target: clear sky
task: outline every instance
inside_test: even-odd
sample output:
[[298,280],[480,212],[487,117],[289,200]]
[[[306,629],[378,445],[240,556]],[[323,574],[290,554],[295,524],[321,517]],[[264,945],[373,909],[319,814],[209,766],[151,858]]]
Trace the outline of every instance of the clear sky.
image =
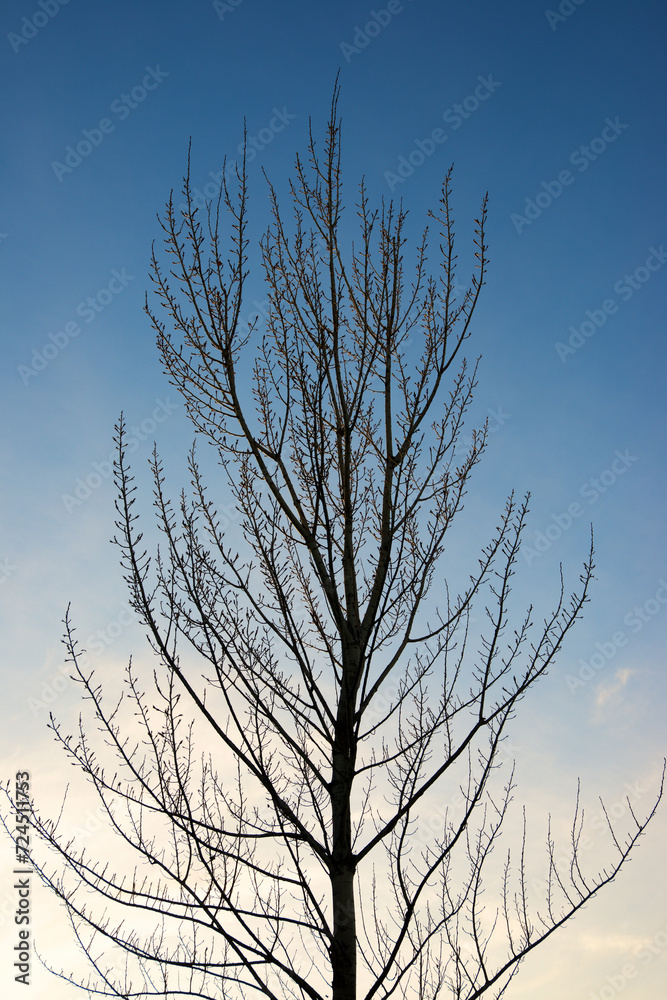
[[[144,462],[157,438],[175,493],[186,478],[184,454],[192,436],[181,404],[161,371],[144,305],[151,242],[161,235],[156,219],[172,187],[178,193],[192,136],[192,184],[208,195],[225,159],[237,158],[245,117],[253,155],[249,165],[252,225],[258,234],[268,216],[263,169],[284,193],[296,151],[304,149],[309,117],[322,135],[336,72],[340,71],[346,204],[352,208],[362,174],[372,199],[399,197],[410,210],[410,234],[419,233],[449,165],[454,162],[454,205],[462,281],[471,270],[472,227],[484,192],[489,191],[490,268],[468,355],[482,355],[475,415],[490,420],[489,452],[473,483],[452,558],[459,561],[486,539],[510,489],[532,492],[532,514],[516,584],[517,615],[524,599],[546,613],[557,588],[560,561],[569,585],[576,583],[594,522],[598,575],[587,614],[553,672],[523,705],[513,736],[521,794],[535,808],[537,838],[548,809],[567,823],[579,776],[593,812],[600,792],[627,820],[626,794],[641,813],[650,799],[665,748],[667,580],[665,537],[665,286],[667,251],[664,53],[667,11],[660,1],[582,0],[449,3],[435,0],[318,3],[257,0],[85,4],[79,0],[5,0],[0,18],[0,80],[3,95],[0,278],[2,285],[2,505],[0,592],[2,599],[3,779],[26,767],[44,798],[62,789],[69,775],[46,730],[46,702],[67,719],[76,719],[77,694],[62,672],[61,621],[68,602],[102,676],[117,674],[128,654],[145,648],[123,605],[123,585],[113,548],[113,488],[108,474],[114,422],[122,408],[134,434],[138,482],[148,490]],[[562,934],[528,958],[507,1000],[655,999],[665,978],[667,925],[664,808],[625,873]],[[0,862],[0,980],[11,997],[11,852],[4,842]],[[43,941],[60,917],[41,895],[34,928]],[[71,996],[37,969],[32,998]],[[257,273],[246,309],[261,308],[265,293]]]

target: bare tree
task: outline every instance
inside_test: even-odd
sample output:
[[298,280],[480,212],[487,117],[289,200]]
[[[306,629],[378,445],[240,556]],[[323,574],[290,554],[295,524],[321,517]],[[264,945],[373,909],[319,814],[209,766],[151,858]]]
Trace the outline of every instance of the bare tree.
[[[449,173],[433,220],[443,262],[438,278],[427,275],[428,228],[416,249],[414,278],[404,281],[405,211],[390,204],[372,211],[362,182],[358,202],[359,236],[347,261],[340,245],[342,211],[340,137],[336,91],[322,156],[310,134],[309,163],[296,159],[293,226],[289,232],[271,184],[272,220],[260,244],[270,304],[264,337],[242,323],[248,250],[246,166],[238,171],[238,192],[224,188],[203,218],[193,206],[188,175],[183,187],[189,210],[178,214],[170,197],[163,223],[168,264],[153,253],[153,283],[167,323],[148,307],[163,362],[199,435],[211,442],[227,475],[249,551],[245,561],[231,546],[215,500],[207,493],[193,449],[188,460],[193,489],[174,506],[166,495],[162,463],[154,452],[155,502],[165,543],[152,560],[143,549],[121,420],[117,427],[118,543],[132,603],[157,657],[153,694],[147,695],[130,663],[126,678],[135,729],[126,730],[121,703],[108,707],[67,623],[68,656],[101,731],[118,758],[113,773],[103,767],[84,727],[69,737],[52,718],[54,735],[93,784],[115,830],[140,861],[122,874],[82,853],[47,820],[35,820],[42,835],[65,863],[64,875],[40,869],[60,897],[95,970],[86,988],[108,996],[147,996],[352,998],[502,996],[524,957],[614,878],[658,804],[622,838],[609,827],[613,862],[595,875],[584,873],[580,840],[584,818],[577,798],[565,872],[548,832],[544,902],[539,910],[532,899],[525,827],[516,852],[494,868],[494,854],[514,789],[512,765],[502,751],[507,726],[525,692],[549,669],[586,601],[593,569],[592,546],[576,592],[568,598],[562,580],[555,607],[532,633],[532,609],[510,629],[510,591],[528,506],[511,495],[464,588],[453,597],[438,569],[446,539],[487,440],[484,426],[463,452],[458,444],[477,378],[462,353],[486,272],[485,199],[476,228],[476,267],[468,290],[457,300]],[[100,947],[106,940],[128,958],[126,969],[110,967]],[[435,811],[439,825],[417,835],[420,810]],[[480,628],[470,619],[473,607],[484,609]],[[247,354],[256,339],[252,373]],[[109,906],[101,915],[89,899]]]

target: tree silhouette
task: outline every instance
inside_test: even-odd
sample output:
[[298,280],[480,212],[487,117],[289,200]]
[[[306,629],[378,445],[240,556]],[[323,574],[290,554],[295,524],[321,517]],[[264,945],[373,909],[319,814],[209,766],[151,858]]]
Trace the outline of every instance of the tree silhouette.
[[[146,629],[158,663],[149,695],[130,664],[125,681],[133,715],[126,721],[122,701],[108,708],[93,673],[85,667],[67,614],[66,641],[72,668],[117,764],[105,770],[83,723],[74,737],[50,721],[57,740],[94,785],[115,831],[139,861],[121,872],[60,837],[57,823],[36,817],[37,830],[65,863],[64,875],[40,865],[42,877],[66,903],[74,929],[94,968],[86,987],[109,996],[354,998],[502,996],[523,958],[614,878],[658,804],[620,840],[609,824],[613,862],[595,875],[584,874],[581,854],[582,811],[577,798],[565,872],[548,832],[544,901],[533,903],[525,828],[514,852],[494,866],[498,840],[514,789],[513,769],[502,749],[507,726],[524,694],[549,668],[586,602],[593,569],[592,546],[576,592],[567,598],[562,578],[555,607],[535,630],[531,608],[510,628],[510,590],[529,501],[509,497],[494,533],[475,558],[468,584],[453,596],[437,569],[469,479],[486,446],[485,426],[461,449],[463,421],[476,385],[476,370],[462,356],[487,267],[486,198],[476,225],[476,267],[469,288],[457,300],[449,173],[431,221],[439,234],[441,269],[437,278],[427,274],[428,229],[418,245],[412,282],[404,280],[405,211],[390,204],[372,210],[362,182],[357,209],[360,233],[347,260],[340,245],[342,212],[340,137],[336,90],[322,156],[310,132],[309,163],[296,159],[293,227],[288,228],[270,184],[272,220],[260,244],[270,303],[264,336],[242,321],[247,274],[248,225],[245,163],[237,172],[238,192],[226,187],[204,215],[193,204],[188,174],[183,188],[189,211],[178,214],[170,197],[163,220],[167,264],[153,250],[152,279],[161,314],[147,305],[166,372],[181,394],[197,433],[211,443],[226,473],[249,554],[243,559],[228,540],[227,526],[204,483],[193,446],[189,459],[192,491],[171,503],[157,451],[151,462],[163,545],[152,559],[143,548],[121,419],[117,427],[118,544],[134,611]],[[128,961],[113,967],[100,947],[116,945]],[[473,607],[483,609],[483,624],[470,620]]]

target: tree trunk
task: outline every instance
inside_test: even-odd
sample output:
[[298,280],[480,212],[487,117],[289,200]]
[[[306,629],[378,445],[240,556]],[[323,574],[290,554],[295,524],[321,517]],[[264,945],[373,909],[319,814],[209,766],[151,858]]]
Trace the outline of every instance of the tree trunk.
[[356,1000],[356,927],[354,893],[354,869],[347,869],[332,875],[333,912],[334,916],[333,941],[331,954],[333,977],[333,1000]]
[[339,729],[347,729],[342,740],[338,741],[333,754],[333,769],[331,792],[333,837],[331,871],[333,918],[333,938],[331,950],[331,958],[333,978],[333,1000],[356,1000],[356,928],[354,886],[355,863],[352,852],[351,817],[351,794],[355,765],[356,753],[349,740],[350,732],[343,718],[344,712],[339,714]]

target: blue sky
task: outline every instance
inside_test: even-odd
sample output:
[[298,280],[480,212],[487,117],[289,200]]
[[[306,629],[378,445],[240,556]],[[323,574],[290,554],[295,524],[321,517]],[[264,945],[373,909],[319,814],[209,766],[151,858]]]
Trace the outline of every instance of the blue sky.
[[[462,528],[451,549],[455,569],[492,528],[509,490],[532,491],[532,512],[515,595],[546,611],[557,586],[559,562],[574,585],[594,522],[598,571],[588,612],[556,669],[524,704],[516,729],[517,762],[528,798],[555,812],[567,811],[580,773],[594,807],[598,790],[620,802],[626,786],[648,788],[664,752],[666,572],[664,513],[666,203],[664,198],[665,128],[664,43],[667,13],[658,1],[512,2],[437,3],[433,0],[322,4],[260,0],[93,4],[6,0],[2,13],[0,76],[3,94],[0,278],[2,285],[3,498],[0,549],[4,685],[3,774],[29,766],[37,783],[66,781],[50,753],[42,693],[51,690],[55,708],[76,715],[76,691],[52,689],[61,668],[60,621],[70,600],[83,638],[98,636],[99,668],[111,674],[143,640],[126,618],[122,580],[108,539],[113,533],[113,489],[107,472],[114,423],[122,409],[135,432],[137,481],[148,489],[144,463],[156,438],[175,492],[186,478],[184,454],[192,436],[183,409],[161,370],[144,306],[151,242],[161,234],[156,220],[172,187],[178,197],[192,137],[192,183],[202,190],[238,151],[245,117],[256,154],[249,166],[253,233],[259,235],[268,215],[264,169],[284,194],[295,153],[305,147],[309,115],[321,136],[336,74],[340,70],[345,190],[350,216],[362,174],[372,199],[401,198],[410,211],[409,234],[419,234],[451,162],[461,281],[471,272],[473,220],[488,189],[490,266],[468,355],[482,355],[474,417],[490,416],[489,450],[470,491]],[[507,998],[611,997],[624,966],[637,968],[622,988],[626,1000],[655,997],[664,978],[666,948],[641,965],[637,952],[665,929],[664,818],[658,817],[629,871],[561,937],[527,962]],[[251,281],[248,310],[265,297],[258,272]]]

